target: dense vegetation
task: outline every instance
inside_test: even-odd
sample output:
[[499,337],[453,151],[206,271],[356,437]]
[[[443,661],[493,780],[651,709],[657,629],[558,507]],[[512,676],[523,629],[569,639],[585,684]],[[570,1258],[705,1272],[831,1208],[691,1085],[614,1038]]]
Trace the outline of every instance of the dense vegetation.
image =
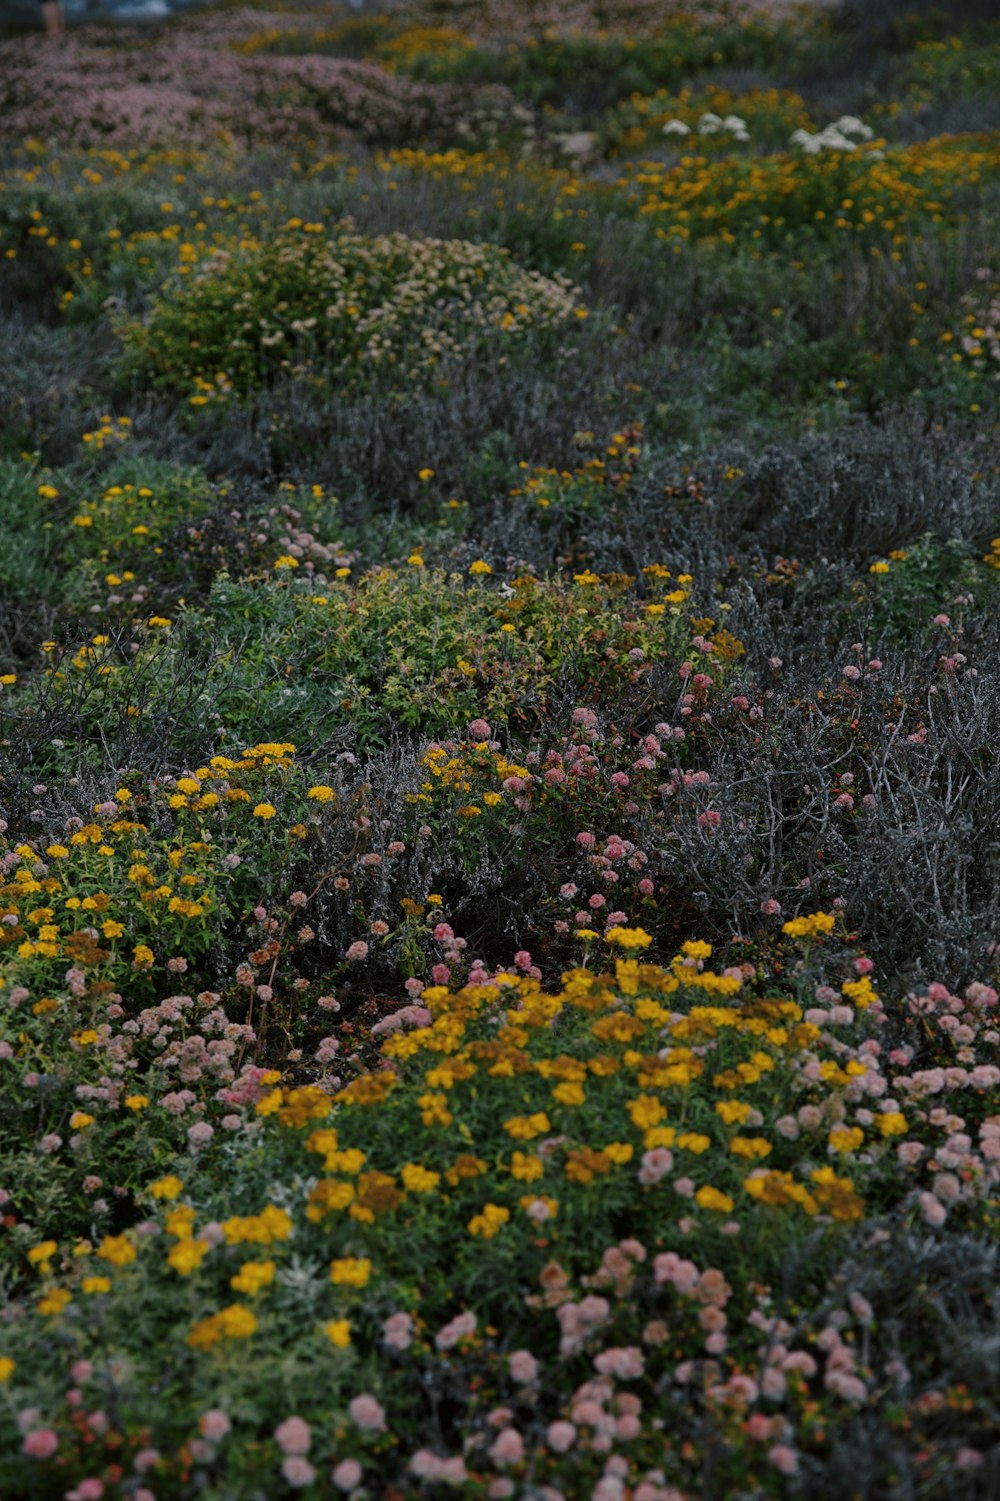
[[1000,30],[986,3],[754,7],[412,0],[373,14],[222,9],[139,33],[98,29],[0,43],[0,760],[0,1494],[11,1501],[464,1496],[540,1501],[728,1501],[734,1497],[973,1501],[1000,1493],[997,1249],[1000,895],[1000,257]]

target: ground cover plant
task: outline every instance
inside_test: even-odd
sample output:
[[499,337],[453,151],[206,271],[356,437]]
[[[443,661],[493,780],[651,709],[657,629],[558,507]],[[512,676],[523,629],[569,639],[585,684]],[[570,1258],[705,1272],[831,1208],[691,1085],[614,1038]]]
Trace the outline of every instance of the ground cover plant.
[[463,1496],[539,1501],[976,1500],[1000,1493],[997,1306],[1000,624],[1000,142],[994,93],[998,29],[987,5],[589,4],[410,2],[370,11],[217,9],[139,32],[97,27],[0,43],[0,1359],[0,1496],[60,1501]]

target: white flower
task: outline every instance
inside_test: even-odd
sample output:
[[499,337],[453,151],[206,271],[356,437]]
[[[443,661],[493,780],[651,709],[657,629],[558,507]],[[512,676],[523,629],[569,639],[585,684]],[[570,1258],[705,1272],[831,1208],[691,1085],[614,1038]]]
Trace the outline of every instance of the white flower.
[[701,116],[698,125],[698,133],[702,135],[709,135],[717,133],[723,126],[722,118],[711,112],[707,112]]
[[847,136],[855,135],[864,140],[873,139],[873,130],[856,117],[844,115],[835,122],[832,128]]
[[827,126],[818,138],[823,148],[829,149],[851,151],[857,149],[856,144],[843,134],[834,126]]
[[665,135],[673,135],[686,136],[690,134],[690,127],[682,121],[678,119],[670,119],[662,126],[662,133]]

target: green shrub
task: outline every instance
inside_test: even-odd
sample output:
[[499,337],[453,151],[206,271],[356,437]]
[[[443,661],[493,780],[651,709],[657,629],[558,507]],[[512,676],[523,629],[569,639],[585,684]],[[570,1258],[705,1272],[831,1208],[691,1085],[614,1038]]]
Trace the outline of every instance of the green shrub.
[[335,381],[345,391],[364,390],[382,381],[394,386],[440,380],[453,362],[489,358],[504,361],[513,349],[566,331],[581,310],[569,281],[524,271],[501,248],[458,241],[417,240],[398,233],[368,239],[343,226],[329,241],[318,226],[291,221],[284,234],[250,249],[223,253],[159,298],[145,323],[125,323],[119,329],[131,354],[130,367],[164,387],[197,391],[188,401],[200,406],[231,393],[246,397],[285,373]]

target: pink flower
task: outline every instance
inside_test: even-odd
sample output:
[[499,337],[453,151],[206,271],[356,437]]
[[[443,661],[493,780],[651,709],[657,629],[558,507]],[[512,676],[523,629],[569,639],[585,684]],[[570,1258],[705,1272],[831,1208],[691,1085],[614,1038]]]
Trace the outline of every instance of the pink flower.
[[922,1192],[919,1197],[919,1206],[925,1222],[931,1226],[936,1228],[942,1225],[947,1217],[947,1210],[932,1193]]
[[776,1444],[768,1452],[768,1459],[783,1475],[794,1475],[798,1469],[798,1459],[794,1450],[786,1444]]
[[511,1353],[509,1360],[509,1367],[512,1378],[518,1383],[529,1383],[535,1380],[538,1374],[539,1367],[537,1359],[527,1350],[521,1349]]
[[368,944],[361,939],[352,943],[346,951],[345,956],[348,961],[363,961],[368,956]]
[[281,1469],[283,1476],[288,1484],[295,1488],[303,1488],[311,1484],[316,1477],[316,1469],[307,1459],[294,1455],[284,1459]]
[[442,1328],[435,1337],[435,1346],[440,1351],[449,1350],[459,1343],[461,1339],[469,1337],[474,1333],[477,1327],[477,1316],[471,1312],[466,1312],[457,1316]]
[[608,1349],[597,1356],[594,1361],[595,1369],[602,1375],[612,1376],[620,1380],[633,1380],[642,1375],[644,1370],[644,1357],[639,1347],[621,1347]]
[[275,1431],[274,1437],[279,1446],[286,1455],[304,1455],[308,1453],[311,1445],[311,1431],[309,1425],[298,1416],[292,1416],[285,1420]]
[[66,1501],[99,1501],[104,1495],[105,1489],[103,1481],[96,1477],[87,1477],[79,1485],[66,1492]]
[[574,1425],[566,1421],[559,1420],[552,1423],[547,1429],[546,1438],[547,1446],[555,1453],[562,1454],[567,1452],[573,1445],[576,1439],[577,1431]]
[[25,1454],[38,1459],[47,1459],[55,1453],[59,1445],[59,1439],[57,1434],[51,1427],[31,1430],[25,1437],[22,1444],[22,1450]]
[[399,1351],[407,1350],[413,1341],[413,1322],[411,1316],[404,1312],[399,1312],[387,1318],[382,1324],[382,1339],[387,1348]]
[[494,1464],[499,1466],[511,1464],[519,1464],[524,1456],[524,1444],[522,1436],[516,1428],[506,1426],[498,1435],[488,1452]]
[[350,1401],[348,1409],[352,1421],[359,1427],[367,1431],[384,1431],[386,1427],[384,1410],[379,1402],[369,1394],[361,1394]]
[[690,1292],[699,1282],[699,1274],[695,1265],[690,1261],[679,1257],[676,1252],[666,1252],[657,1256],[654,1261],[654,1275],[657,1283],[671,1282],[678,1291],[684,1293]]
[[781,905],[775,898],[769,898],[761,903],[760,908],[761,914],[769,916],[776,915],[781,912]]
[[645,1186],[653,1185],[661,1180],[673,1167],[673,1155],[667,1148],[656,1148],[644,1153],[638,1175],[638,1181]]
[[492,733],[490,724],[482,718],[477,718],[470,723],[468,728],[470,737],[478,741],[489,740]]
[[232,1425],[230,1418],[224,1411],[217,1409],[211,1409],[202,1414],[199,1424],[200,1433],[206,1438],[216,1442],[222,1439],[231,1431]]
[[363,1472],[361,1464],[355,1459],[349,1457],[336,1466],[331,1475],[332,1482],[339,1489],[346,1492],[355,1488],[361,1481]]

